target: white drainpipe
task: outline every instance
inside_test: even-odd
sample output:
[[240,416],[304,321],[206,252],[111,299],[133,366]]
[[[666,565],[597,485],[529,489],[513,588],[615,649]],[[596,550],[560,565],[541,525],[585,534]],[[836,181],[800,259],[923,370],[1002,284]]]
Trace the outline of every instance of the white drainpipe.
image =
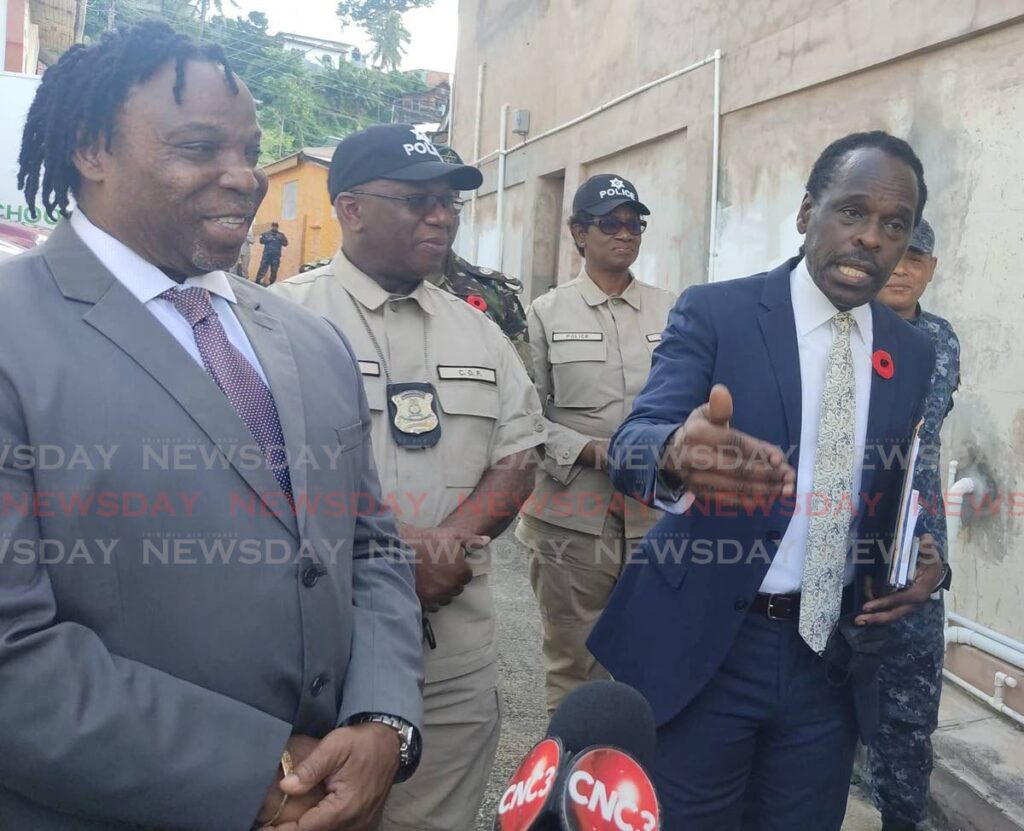
[[[476,105],[474,120],[474,132],[473,155],[474,160],[478,158],[480,154],[485,76],[486,62],[481,62],[478,66]],[[472,262],[478,262],[479,248],[479,236],[477,224],[477,211],[478,189],[474,189],[471,198],[470,223],[474,241],[473,256]]]
[[503,271],[504,226],[505,194],[507,156],[507,132],[510,104],[506,103],[502,106],[500,118],[500,134],[496,197],[497,201],[496,209],[497,239],[497,260],[496,271]]
[[[946,611],[945,643],[968,645],[1024,671],[1024,644],[955,613],[949,612],[949,598],[947,598]],[[975,482],[969,478],[955,480],[959,464],[953,460],[949,467],[946,502],[948,542],[947,560],[952,565],[956,551],[961,522],[963,500],[966,495],[975,491]],[[985,703],[993,709],[1019,724],[1024,726],[1024,716],[1007,706],[1004,701],[1004,689],[1018,687],[1018,679],[1003,672],[996,672],[993,681],[993,694],[989,694],[967,682],[948,669],[944,669],[943,674],[946,679]]]
[[993,709],[1020,725],[1024,726],[1024,716],[1003,704],[1002,693],[1004,686],[1017,687],[1017,680],[1002,673],[996,673],[995,680],[995,694],[991,696],[960,678],[947,669],[943,669],[943,674],[946,679],[975,697],[989,705]]

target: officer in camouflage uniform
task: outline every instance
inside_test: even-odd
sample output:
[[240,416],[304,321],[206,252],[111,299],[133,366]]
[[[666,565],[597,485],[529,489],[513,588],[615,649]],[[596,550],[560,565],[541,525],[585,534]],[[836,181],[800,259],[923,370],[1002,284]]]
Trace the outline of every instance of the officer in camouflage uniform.
[[[465,301],[485,314],[500,327],[513,344],[532,380],[533,374],[526,315],[519,297],[523,290],[521,281],[490,269],[474,265],[450,250],[442,273],[429,278],[432,283]],[[463,165],[461,157],[452,148],[445,145],[438,145],[437,149],[446,162]]]
[[[931,735],[937,725],[945,646],[943,604],[939,590],[932,600],[890,626],[892,651],[880,670],[880,726],[869,752],[869,766],[875,802],[882,814],[884,831],[912,831],[926,818],[932,757]],[[930,392],[926,400],[915,484],[924,507],[921,520],[923,531],[932,534],[942,556],[946,556],[947,534],[940,463],[940,427],[953,405],[952,397],[959,384],[960,349],[958,339],[949,321],[922,310],[918,301],[935,273],[934,232],[923,218],[913,234],[909,249],[877,298],[931,337],[937,355]],[[941,588],[948,588],[951,576],[948,567]]]

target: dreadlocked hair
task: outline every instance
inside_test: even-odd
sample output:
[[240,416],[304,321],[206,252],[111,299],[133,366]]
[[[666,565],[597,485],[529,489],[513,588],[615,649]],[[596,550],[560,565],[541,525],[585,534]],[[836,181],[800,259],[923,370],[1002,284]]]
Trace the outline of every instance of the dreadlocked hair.
[[169,61],[174,61],[176,75],[173,93],[180,106],[185,86],[186,64],[192,60],[210,61],[222,66],[231,92],[238,94],[237,80],[221,47],[213,44],[200,44],[162,21],[152,20],[104,33],[98,42],[88,46],[79,44],[69,49],[54,66],[47,69],[29,111],[20,147],[17,186],[23,192],[30,211],[35,215],[37,197],[50,220],[68,215],[69,197],[76,195],[80,182],[80,175],[73,161],[76,148],[90,146],[102,139],[110,152],[117,112],[133,87],[148,80]]

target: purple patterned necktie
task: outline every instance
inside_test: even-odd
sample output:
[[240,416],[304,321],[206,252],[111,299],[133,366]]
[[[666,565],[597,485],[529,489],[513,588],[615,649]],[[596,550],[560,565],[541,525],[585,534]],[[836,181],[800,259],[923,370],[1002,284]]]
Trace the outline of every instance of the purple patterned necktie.
[[248,427],[270,465],[276,480],[291,502],[293,498],[282,429],[276,405],[271,392],[253,366],[230,341],[211,303],[207,289],[193,286],[185,289],[169,289],[158,296],[171,302],[191,326],[205,369],[227,397],[232,406]]

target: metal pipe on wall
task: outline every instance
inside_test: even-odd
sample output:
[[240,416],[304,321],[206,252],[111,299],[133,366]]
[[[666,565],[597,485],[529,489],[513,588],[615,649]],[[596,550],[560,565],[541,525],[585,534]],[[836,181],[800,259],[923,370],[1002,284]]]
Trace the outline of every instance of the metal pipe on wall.
[[709,250],[708,255],[707,282],[714,282],[716,273],[715,263],[717,256],[716,247],[717,243],[718,198],[720,174],[720,133],[721,111],[721,49],[716,49],[714,56],[714,82],[713,123],[710,212]]
[[[717,208],[720,154],[721,49],[701,60],[631,90],[585,113],[522,142],[515,149],[520,149],[583,122],[614,106],[651,89],[711,63],[715,63],[714,92],[714,116],[712,150],[711,236],[710,240],[709,265],[717,242]],[[478,166],[497,157],[499,162],[497,198],[499,248],[497,269],[502,271],[504,230],[502,225],[505,158],[508,152],[506,135],[509,104],[505,104],[502,109],[503,127],[501,131],[499,149],[481,157],[478,144],[474,145],[473,165]],[[478,261],[479,251],[479,235],[476,224],[476,191],[471,200],[471,219],[473,224],[474,246],[474,259]],[[479,136],[482,114],[483,64],[481,65],[478,88],[477,136]]]
[[948,613],[948,621],[958,627],[968,630],[1018,654],[1020,660],[1024,661],[1024,644],[974,621],[955,613]]
[[945,629],[945,641],[946,645],[953,644],[968,645],[980,650],[991,656],[1024,670],[1024,651],[1007,646],[968,628],[960,626],[950,626]]
[[993,709],[1006,716],[1020,725],[1024,725],[1024,716],[1002,703],[997,696],[991,696],[983,691],[960,678],[947,669],[943,669],[943,676],[948,680],[968,693],[987,704]]
[[715,61],[715,55],[711,55],[697,62],[668,74],[627,92],[573,119],[539,134],[524,141],[517,146],[517,150],[523,147],[548,137],[580,123],[628,99],[704,66]]
[[497,264],[496,268],[499,272],[503,271],[504,212],[507,150],[507,131],[510,103],[505,103],[502,107],[500,121],[500,135],[498,157],[498,176],[496,196],[497,200],[496,210],[497,236]]
[[[949,611],[949,602],[951,598],[947,598],[945,609],[946,624],[944,633],[945,643],[969,645],[991,656],[1024,670],[1024,644],[977,623],[961,615]],[[947,562],[952,565],[956,557],[961,521],[963,499],[967,494],[975,492],[976,484],[971,478],[956,479],[959,463],[954,459],[949,466],[945,504],[947,519]],[[958,676],[948,669],[943,669],[944,678],[1020,724],[1024,724],[1024,716],[1007,706],[1002,699],[999,672],[995,681],[997,695],[989,695]]]
[[[478,66],[476,103],[474,130],[473,159],[479,158],[480,150],[483,113],[483,103],[486,62],[481,62]],[[473,263],[478,262],[479,246],[479,236],[476,223],[477,213],[478,188],[472,192],[470,211],[470,221],[473,237]]]

